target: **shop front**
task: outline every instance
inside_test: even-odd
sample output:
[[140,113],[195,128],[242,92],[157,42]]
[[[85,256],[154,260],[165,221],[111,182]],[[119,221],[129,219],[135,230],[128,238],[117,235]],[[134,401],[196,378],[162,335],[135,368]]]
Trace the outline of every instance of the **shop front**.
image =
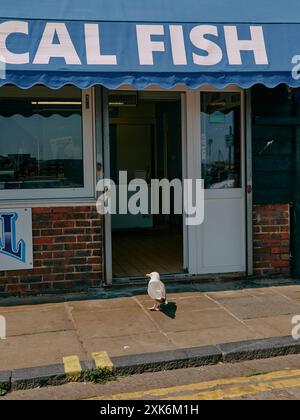
[[[299,84],[297,54],[300,50],[293,41],[300,35],[300,25],[275,10],[273,17],[261,8],[259,16],[247,17],[242,10],[234,19],[224,7],[211,17],[212,3],[190,1],[190,8],[184,11],[181,2],[161,1],[158,14],[154,0],[145,2],[141,11],[138,1],[118,1],[101,11],[92,0],[83,6],[77,1],[52,2],[46,7],[38,3],[29,12],[19,0],[13,0],[0,7],[0,56],[2,65],[0,86],[0,296],[77,292],[127,279],[143,278],[147,271],[159,271],[162,275],[183,278],[220,276],[239,277],[250,276],[291,275],[292,226],[297,210],[297,189],[293,176],[297,173],[298,105],[297,88]],[[116,214],[100,215],[96,205],[99,194],[97,183],[104,178],[114,181],[119,198],[126,189],[128,203],[134,194],[127,185],[138,180],[150,185],[152,180],[182,181],[202,179],[204,183],[204,221],[195,225],[187,223],[187,215],[177,213],[172,205],[167,212],[129,212],[119,210]]]

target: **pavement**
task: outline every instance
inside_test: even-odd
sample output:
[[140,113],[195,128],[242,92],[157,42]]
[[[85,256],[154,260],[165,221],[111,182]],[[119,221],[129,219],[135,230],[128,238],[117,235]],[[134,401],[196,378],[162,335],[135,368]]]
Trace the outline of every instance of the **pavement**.
[[153,306],[144,286],[121,292],[105,291],[96,298],[89,300],[69,300],[64,296],[64,301],[56,303],[32,304],[12,306],[12,301],[0,302],[0,314],[6,318],[7,339],[0,341],[0,384],[6,384],[14,389],[61,383],[85,371],[100,367],[114,368],[131,373],[212,364],[268,357],[300,352],[300,344],[291,337],[293,316],[300,315],[300,283],[288,280],[266,282],[262,285],[235,282],[223,284],[192,284],[183,286],[167,285],[170,305],[161,312],[149,312],[148,307]]

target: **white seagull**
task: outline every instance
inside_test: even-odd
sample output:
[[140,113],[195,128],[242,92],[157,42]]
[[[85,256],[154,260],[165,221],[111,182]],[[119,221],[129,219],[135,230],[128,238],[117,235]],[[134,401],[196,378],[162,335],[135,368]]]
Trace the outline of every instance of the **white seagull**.
[[159,273],[155,272],[146,275],[150,280],[148,286],[148,292],[149,296],[156,302],[152,308],[149,308],[150,311],[159,311],[160,309],[160,305],[163,304],[167,305],[168,304],[165,285],[164,284],[160,279],[160,277]]

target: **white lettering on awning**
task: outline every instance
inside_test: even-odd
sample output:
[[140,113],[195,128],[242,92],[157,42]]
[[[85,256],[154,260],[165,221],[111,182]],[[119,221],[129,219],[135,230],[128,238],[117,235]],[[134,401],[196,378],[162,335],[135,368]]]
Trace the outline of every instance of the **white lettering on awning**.
[[154,65],[153,52],[165,52],[165,45],[163,41],[153,41],[151,36],[158,35],[164,36],[164,25],[136,25],[139,58],[140,64],[143,65]]
[[227,48],[228,60],[230,65],[242,65],[241,51],[253,51],[256,64],[261,65],[268,65],[268,59],[264,39],[263,28],[260,26],[250,26],[251,40],[241,40],[238,38],[237,27],[235,26],[225,26],[224,29],[226,44]]
[[174,65],[187,65],[187,59],[185,45],[183,27],[180,25],[170,25],[169,30],[170,28],[170,35],[172,52],[173,60]]
[[86,46],[87,64],[94,65],[117,65],[117,59],[116,55],[102,55],[101,50],[101,44],[99,30],[99,24],[85,24],[85,38]]
[[214,42],[210,40],[205,38],[205,35],[212,35],[218,37],[218,30],[216,26],[208,25],[199,25],[192,29],[190,36],[191,42],[198,48],[208,53],[205,55],[200,55],[193,52],[193,60],[195,64],[203,66],[212,66],[217,64],[221,61],[223,57],[223,53],[221,48]]
[[[49,64],[51,58],[64,58],[66,64],[73,65],[75,64],[80,65],[81,61],[77,53],[72,41],[69,33],[65,24],[63,23],[47,23],[34,60],[32,64]],[[57,36],[59,43],[54,43],[55,36]]]
[[29,64],[30,60],[29,54],[28,52],[24,53],[14,53],[8,50],[7,45],[7,38],[11,35],[15,33],[29,35],[29,27],[28,22],[18,21],[8,21],[0,24],[0,52],[1,60],[3,60],[8,64],[15,64],[20,65]]
[[[21,21],[7,21],[0,24],[0,61],[13,65],[49,65],[52,59],[63,59],[67,65],[88,66],[118,66],[121,71],[139,71],[142,66],[155,66],[157,72],[174,70],[174,66],[185,66],[188,71],[193,71],[199,67],[216,66],[222,61],[228,60],[228,66],[243,65],[245,60],[245,52],[251,56],[251,64],[260,65],[265,65],[269,64],[262,26],[246,26],[250,33],[247,39],[242,39],[237,26],[233,25],[211,25],[149,24],[131,24],[105,23],[106,24],[74,22],[67,23],[57,22],[38,23]],[[103,38],[102,30],[108,31]],[[41,39],[36,37],[42,33]],[[113,44],[116,51],[111,50]],[[115,44],[118,39],[120,44]]]

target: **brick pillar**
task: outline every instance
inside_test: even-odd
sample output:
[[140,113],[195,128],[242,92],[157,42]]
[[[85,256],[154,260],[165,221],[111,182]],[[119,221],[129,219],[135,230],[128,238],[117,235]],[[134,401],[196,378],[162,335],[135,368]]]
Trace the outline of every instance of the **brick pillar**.
[[288,204],[274,204],[270,205],[254,205],[253,214],[253,225],[254,235],[253,239],[254,263],[254,274],[258,276],[264,277],[276,275],[290,275],[291,271],[290,262],[290,209]]
[[54,293],[81,292],[93,287],[101,285],[102,273],[102,217],[96,212],[96,206],[86,206],[78,207],[41,208],[32,208],[33,226],[33,270],[10,271],[6,272],[0,270],[0,298],[12,295],[30,295]]

